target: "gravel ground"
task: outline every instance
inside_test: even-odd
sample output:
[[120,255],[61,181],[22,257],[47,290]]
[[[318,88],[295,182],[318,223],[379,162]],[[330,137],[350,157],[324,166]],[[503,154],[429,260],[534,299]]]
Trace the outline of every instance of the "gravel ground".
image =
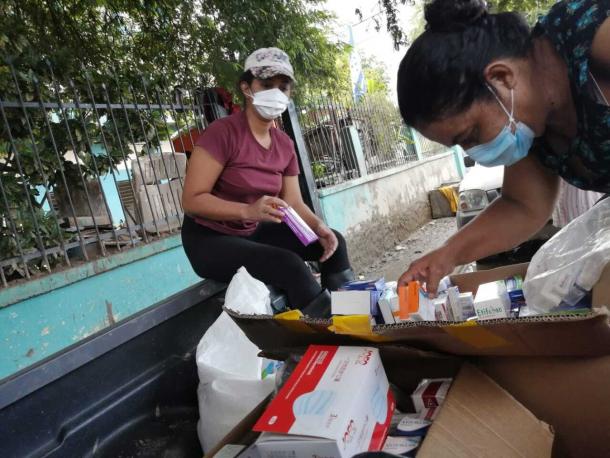
[[456,232],[457,228],[455,218],[441,218],[443,219],[432,220],[413,233],[405,240],[396,246],[394,250],[384,253],[377,262],[363,270],[360,274],[366,278],[380,277],[384,276],[387,281],[397,280],[400,275],[405,271],[412,261],[413,261],[442,244],[448,238]]

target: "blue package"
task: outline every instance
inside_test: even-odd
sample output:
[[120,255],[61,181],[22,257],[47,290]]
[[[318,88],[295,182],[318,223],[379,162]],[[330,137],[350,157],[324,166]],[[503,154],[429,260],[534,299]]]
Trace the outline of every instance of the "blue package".
[[518,318],[521,308],[526,305],[525,299],[523,291],[523,279],[521,275],[518,275],[505,279],[505,283],[507,292],[509,296],[511,304],[510,311],[510,316],[513,318]]
[[380,278],[375,280],[356,280],[348,282],[343,285],[341,289],[346,290],[366,290],[383,291],[385,288],[385,281],[384,276]]
[[556,313],[560,312],[563,313],[570,313],[582,311],[586,311],[592,307],[592,296],[591,292],[587,292],[578,302],[573,305],[563,302],[553,309],[553,312]]
[[382,322],[381,314],[378,307],[378,302],[385,288],[385,279],[382,277],[375,280],[356,280],[345,283],[341,288],[341,290],[346,290],[371,291],[371,315],[381,319],[377,322]]
[[505,280],[506,289],[512,302],[520,302],[524,301],[523,286],[523,279],[520,275],[516,275]]
[[421,443],[422,437],[389,436],[386,439],[382,452],[389,453],[394,455],[412,458],[416,456],[416,453]]
[[424,437],[432,422],[428,420],[420,418],[418,414],[407,414],[399,423],[396,428],[395,436]]

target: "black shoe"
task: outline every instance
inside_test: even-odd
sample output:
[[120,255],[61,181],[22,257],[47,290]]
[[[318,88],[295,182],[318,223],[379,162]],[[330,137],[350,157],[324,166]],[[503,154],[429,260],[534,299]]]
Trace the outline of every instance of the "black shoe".
[[346,283],[355,280],[355,275],[352,269],[350,268],[343,271],[335,273],[327,274],[322,276],[322,287],[327,289],[330,291],[335,291],[339,289]]
[[328,290],[324,289],[318,296],[314,298],[311,302],[301,309],[301,312],[306,316],[312,318],[321,318],[323,319],[330,318],[331,314],[331,296]]

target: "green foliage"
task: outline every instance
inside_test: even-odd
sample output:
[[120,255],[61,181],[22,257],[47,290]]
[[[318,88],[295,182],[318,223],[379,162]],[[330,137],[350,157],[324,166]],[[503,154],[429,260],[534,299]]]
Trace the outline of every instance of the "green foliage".
[[320,162],[313,162],[312,164],[313,174],[315,179],[320,179],[324,177],[326,173],[327,169],[326,165]]
[[[4,220],[0,226],[0,253],[18,256],[20,252],[25,253],[40,246],[49,247],[55,247],[68,240],[71,237],[58,227],[55,218],[34,206],[33,213],[24,205],[20,207],[14,207],[10,209],[11,220],[5,213]],[[61,262],[61,255],[57,253],[47,253],[48,264],[42,259],[32,259],[27,262],[27,267],[30,273],[46,272],[54,265]],[[15,262],[3,269],[7,278],[18,278],[26,276],[25,269],[22,264]]]
[[545,14],[558,0],[496,0],[493,3],[494,10],[499,12],[510,11],[514,11],[522,13],[526,18],[530,25],[534,25],[540,16]]
[[[299,84],[303,87],[334,79],[334,64],[340,48],[325,36],[332,16],[320,7],[321,0],[207,0],[58,0],[51,2],[40,0],[6,0],[0,7],[0,54],[12,56],[23,70],[31,69],[37,74],[45,73],[46,68],[42,59],[52,60],[57,78],[81,75],[82,66],[103,71],[112,70],[137,86],[143,73],[151,82],[190,87],[212,83],[232,89],[248,54],[258,47],[279,46],[291,56]],[[6,89],[6,78],[1,83]]]
[[[295,68],[299,91],[307,92],[320,87],[332,89],[341,85],[335,67],[343,48],[326,37],[331,18],[320,0],[124,0],[5,0],[0,3],[0,93],[3,100],[33,102],[78,102],[82,104],[114,102],[167,103],[174,87],[190,89],[206,86],[222,86],[233,91],[247,54],[260,47],[278,46],[289,54]],[[169,113],[151,110],[120,112],[101,109],[72,109],[56,110],[28,108],[28,117],[20,108],[9,108],[0,117],[0,176],[9,207],[0,198],[0,226],[3,232],[9,230],[8,215],[27,199],[35,210],[34,215],[18,212],[13,215],[25,249],[39,247],[31,229],[36,221],[42,227],[49,216],[44,213],[38,189],[51,189],[62,184],[62,170],[71,190],[82,186],[82,179],[105,173],[123,162],[127,153],[153,149],[174,130],[192,124],[192,119],[172,119]],[[2,258],[16,257],[16,241],[3,237]],[[41,242],[56,244],[56,238],[49,237]],[[169,119],[173,122],[170,130],[166,124]]]
[[[399,50],[401,46],[408,46],[424,29],[425,21],[423,13],[424,0],[377,0],[381,10],[384,12],[386,29],[393,38],[395,49]],[[531,25],[535,24],[539,16],[545,14],[557,0],[488,0],[489,7],[493,11],[513,11],[522,13]],[[408,6],[416,8],[415,15],[416,20],[406,28],[400,23],[398,15],[399,8],[403,6]]]
[[[324,94],[340,100],[352,98],[352,91],[349,61],[351,50],[351,46],[345,46],[341,54],[337,57],[335,67],[335,75],[336,79],[326,86],[321,87],[316,89],[312,94]],[[368,56],[362,59],[362,67],[367,83],[367,93],[378,93],[389,94],[390,79],[387,73],[387,69],[383,63],[373,56]],[[301,97],[296,101],[305,101],[310,100],[313,96],[310,92],[298,90]]]
[[367,94],[380,94],[389,95],[389,90],[390,80],[387,74],[387,70],[384,64],[374,57],[368,57],[363,59],[362,66],[367,83]]
[[377,151],[382,160],[390,160],[396,157],[396,152],[402,140],[400,136],[401,128],[403,124],[398,109],[390,100],[384,92],[368,93],[363,99],[361,103],[365,106],[364,111],[366,114],[364,121],[368,131],[371,143],[371,149]]

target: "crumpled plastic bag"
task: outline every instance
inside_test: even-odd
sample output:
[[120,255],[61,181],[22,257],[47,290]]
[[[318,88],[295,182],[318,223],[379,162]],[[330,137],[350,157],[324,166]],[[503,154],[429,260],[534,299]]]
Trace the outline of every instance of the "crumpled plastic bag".
[[[197,389],[200,417],[197,428],[199,438],[204,451],[210,450],[274,389],[274,374],[279,364],[258,357],[259,349],[251,343],[243,332],[225,311],[204,334],[197,347],[196,360],[200,384]],[[234,276],[225,294],[225,303],[226,307],[244,314],[266,314],[271,312],[269,292],[264,284],[250,276],[243,266]]]
[[270,294],[268,289],[265,284],[251,276],[243,265],[233,277],[227,289],[225,296],[225,307],[245,315],[268,314],[273,314],[270,301]]
[[553,312],[560,304],[574,306],[598,281],[604,268],[610,261],[610,198],[607,198],[567,225],[538,250],[531,260],[523,287],[525,298],[529,308],[537,314]]

